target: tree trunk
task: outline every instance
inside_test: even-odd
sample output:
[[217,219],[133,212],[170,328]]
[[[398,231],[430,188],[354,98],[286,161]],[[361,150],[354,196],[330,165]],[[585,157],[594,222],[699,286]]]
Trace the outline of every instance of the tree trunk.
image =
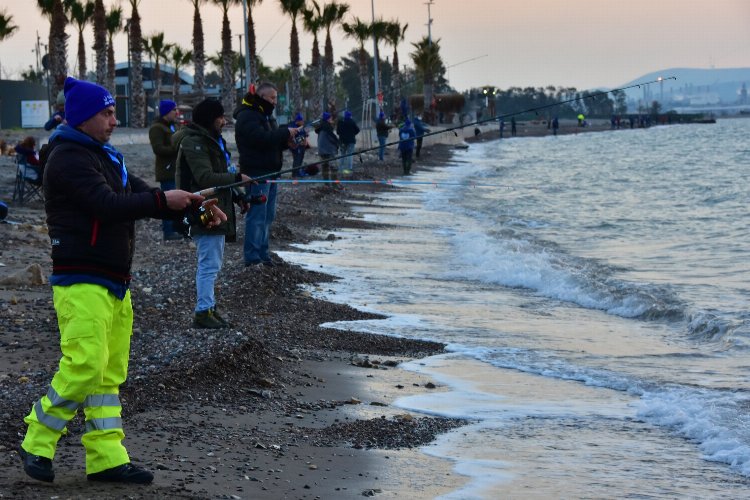
[[303,106],[301,90],[300,73],[299,48],[299,43],[298,34],[296,26],[296,20],[293,20],[290,41],[291,78],[292,90],[291,108],[291,113],[300,112],[302,111]]
[[68,36],[65,32],[65,28],[67,21],[63,7],[62,0],[53,0],[49,37],[49,67],[51,82],[52,100],[55,100],[59,92],[63,91],[65,79],[68,73],[67,58],[67,40]]
[[115,62],[115,58],[114,49],[112,41],[112,36],[110,35],[108,44],[107,45],[107,82],[106,86],[112,95],[115,96],[116,95],[115,74],[116,67]]
[[324,101],[326,108],[330,108],[331,102],[335,94],[335,80],[333,50],[330,32],[327,32],[325,47],[325,52],[323,66],[323,89]]
[[96,57],[96,83],[105,87],[107,80],[107,41],[106,12],[102,0],[96,0],[95,4],[93,20],[94,36],[94,43],[93,47]]
[[236,96],[234,81],[232,73],[232,64],[231,35],[230,25],[227,12],[224,12],[222,27],[222,79],[221,100],[226,116],[231,116],[233,111],[236,106]]
[[398,106],[399,110],[402,99],[401,86],[401,78],[400,74],[398,53],[396,48],[394,47],[392,70],[392,82],[393,96],[394,106]]
[[312,115],[316,118],[320,116],[322,111],[324,108],[322,101],[321,61],[317,36],[315,33],[314,35],[311,64],[312,90],[311,94],[312,100]]
[[78,52],[78,80],[85,80],[87,72],[86,57],[85,45],[83,37],[83,30],[79,29]]
[[360,47],[359,56],[359,72],[361,88],[362,105],[363,109],[367,106],[367,102],[369,97],[369,74],[367,61],[368,59],[366,50],[362,47]]
[[248,7],[248,35],[249,59],[251,63],[250,72],[247,76],[248,88],[243,90],[243,93],[248,90],[250,85],[256,83],[259,77],[257,52],[256,35],[255,36],[254,20],[252,16],[252,9]]
[[175,63],[173,78],[173,89],[172,93],[173,95],[173,99],[177,104],[178,100],[180,91],[180,85],[179,66]]
[[132,67],[130,69],[131,87],[132,93],[130,105],[131,113],[131,126],[137,128],[142,128],[146,126],[145,103],[145,95],[143,85],[142,52],[142,34],[139,14],[135,6],[132,12],[131,21],[130,46]]
[[196,7],[193,20],[193,60],[195,72],[194,79],[194,89],[200,100],[204,99],[205,91],[205,64],[204,37],[202,27],[202,22],[199,8]]

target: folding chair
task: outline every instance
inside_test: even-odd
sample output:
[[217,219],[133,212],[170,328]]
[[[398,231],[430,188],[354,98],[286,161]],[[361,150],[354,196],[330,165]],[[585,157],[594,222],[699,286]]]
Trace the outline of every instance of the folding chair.
[[39,201],[43,201],[42,186],[42,181],[39,170],[35,167],[29,164],[22,155],[16,155],[16,178],[13,196],[13,202],[17,201],[21,204],[27,201],[31,201],[36,197]]

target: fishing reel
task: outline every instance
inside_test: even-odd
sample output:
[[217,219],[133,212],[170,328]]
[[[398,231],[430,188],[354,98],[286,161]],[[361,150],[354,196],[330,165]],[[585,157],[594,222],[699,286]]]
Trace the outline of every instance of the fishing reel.
[[202,205],[191,205],[184,213],[182,219],[178,220],[175,225],[178,231],[189,239],[190,235],[191,226],[196,225],[201,225],[207,228],[215,216],[215,215],[210,206],[206,206]]

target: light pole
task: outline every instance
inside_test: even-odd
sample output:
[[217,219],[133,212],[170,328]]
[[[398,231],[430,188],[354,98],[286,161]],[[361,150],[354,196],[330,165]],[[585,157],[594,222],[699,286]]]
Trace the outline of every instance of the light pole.
[[425,4],[428,8],[428,21],[427,25],[428,29],[428,43],[430,47],[432,45],[431,32],[431,25],[433,21],[431,17],[431,5],[433,5],[433,0],[431,0]]
[[130,126],[131,106],[131,58],[130,35],[131,20],[132,19],[128,18],[125,23],[125,27],[127,38],[127,76],[126,115],[125,120],[127,128]]

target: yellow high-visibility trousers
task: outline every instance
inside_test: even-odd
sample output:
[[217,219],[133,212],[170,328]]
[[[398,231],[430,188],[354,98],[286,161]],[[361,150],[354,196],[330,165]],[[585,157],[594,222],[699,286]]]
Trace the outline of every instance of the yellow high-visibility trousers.
[[53,459],[59,438],[67,432],[66,423],[74,417],[80,407],[85,414],[85,432],[81,438],[86,451],[86,470],[88,475],[131,462],[122,443],[124,436],[121,420],[121,406],[118,395],[120,385],[126,380],[133,321],[133,315],[130,291],[121,301],[101,285],[81,283],[68,286],[53,286],[54,305],[58,318],[62,357],[47,394],[34,404],[30,413],[24,420],[29,425],[21,447],[29,453]]

